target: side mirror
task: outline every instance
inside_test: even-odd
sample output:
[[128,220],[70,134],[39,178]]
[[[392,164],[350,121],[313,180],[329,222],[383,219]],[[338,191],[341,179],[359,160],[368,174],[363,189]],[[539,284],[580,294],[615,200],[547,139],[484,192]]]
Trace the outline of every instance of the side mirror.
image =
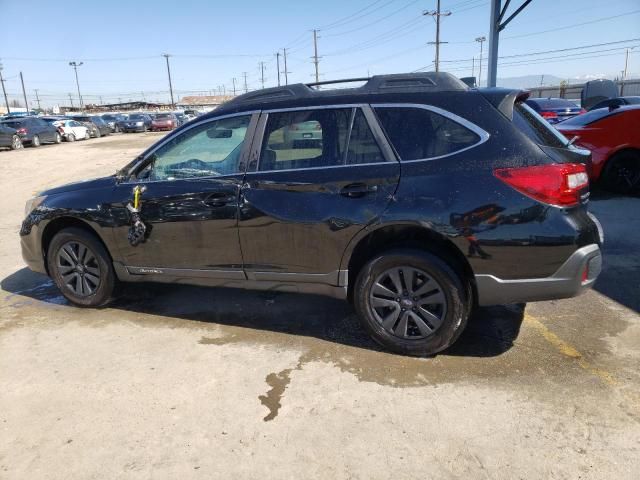
[[207,130],[207,135],[208,137],[213,139],[220,138],[231,138],[233,133],[232,130],[228,129],[216,129],[215,128]]

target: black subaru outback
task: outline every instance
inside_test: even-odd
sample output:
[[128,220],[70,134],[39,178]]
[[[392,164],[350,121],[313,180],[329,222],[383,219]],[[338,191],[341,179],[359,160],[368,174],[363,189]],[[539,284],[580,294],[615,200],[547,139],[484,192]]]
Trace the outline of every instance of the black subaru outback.
[[20,236],[24,258],[31,269],[50,275],[68,300],[78,306],[99,306],[108,303],[116,282],[165,282],[321,294],[350,300],[373,339],[392,350],[413,355],[435,354],[453,343],[463,330],[473,306],[555,299],[577,295],[593,284],[600,271],[602,233],[596,219],[587,211],[590,152],[576,148],[526,105],[527,92],[503,89],[472,89],[446,72],[374,76],[359,88],[318,89],[319,84],[286,86],[247,93],[169,134],[114,175],[46,190],[28,202]]

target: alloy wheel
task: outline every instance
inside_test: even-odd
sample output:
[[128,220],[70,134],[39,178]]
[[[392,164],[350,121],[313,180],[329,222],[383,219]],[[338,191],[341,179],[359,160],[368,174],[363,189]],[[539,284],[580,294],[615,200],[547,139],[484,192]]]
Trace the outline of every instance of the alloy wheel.
[[19,136],[15,135],[13,136],[11,148],[14,149],[14,150],[23,148],[23,145],[21,140]]
[[376,279],[371,288],[369,296],[369,304],[375,318],[387,332],[399,338],[412,340],[424,338],[435,332],[443,322],[447,312],[447,300],[442,288],[436,280],[421,269],[407,266],[392,267],[385,271]]
[[71,241],[64,244],[58,251],[56,261],[57,270],[66,288],[69,288],[75,296],[84,297],[92,295],[100,285],[100,267],[97,259],[95,255],[87,246],[80,242],[76,241]]

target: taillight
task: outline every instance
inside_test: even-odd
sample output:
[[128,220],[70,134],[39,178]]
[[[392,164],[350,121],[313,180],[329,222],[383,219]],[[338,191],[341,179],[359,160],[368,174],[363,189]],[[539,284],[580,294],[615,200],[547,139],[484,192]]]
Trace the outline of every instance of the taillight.
[[557,118],[558,118],[558,116],[555,112],[549,111],[542,111],[541,114],[542,117],[546,119]]
[[587,109],[586,111],[583,107],[582,110],[581,108],[578,114],[582,114],[587,113]]
[[24,128],[20,128],[16,130],[17,134],[22,135],[26,135],[28,133],[26,128],[22,127]]
[[525,167],[494,169],[495,176],[518,191],[539,201],[550,204],[565,207],[573,206],[579,204],[582,190],[588,188],[589,182],[585,166],[582,164],[569,163],[565,164],[553,164]]

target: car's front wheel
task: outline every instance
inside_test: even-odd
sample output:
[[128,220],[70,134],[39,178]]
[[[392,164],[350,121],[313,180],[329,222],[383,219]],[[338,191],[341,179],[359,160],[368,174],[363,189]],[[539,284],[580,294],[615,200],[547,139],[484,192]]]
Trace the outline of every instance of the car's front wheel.
[[41,143],[38,135],[35,135],[32,137],[31,146],[35,148],[40,147]]
[[111,298],[115,283],[115,275],[109,255],[99,240],[89,232],[78,228],[68,228],[62,230],[55,235],[49,246],[47,254],[48,269],[50,275],[64,296],[75,305],[86,307],[97,307],[105,305]]
[[353,296],[355,308],[362,323],[374,340],[386,348],[399,353],[410,355],[431,355],[443,350],[453,344],[466,325],[471,303],[468,290],[459,276],[450,266],[439,258],[425,251],[409,249],[398,249],[376,255],[360,271],[356,282]]
[[70,142],[75,142],[76,140],[76,138],[74,134],[71,133],[67,135],[67,141]]
[[60,144],[62,142],[62,138],[60,134],[61,133],[56,132],[54,139],[54,141],[56,144]]
[[85,138],[85,140],[89,140],[91,137],[91,135],[88,129],[85,134],[84,140]]

